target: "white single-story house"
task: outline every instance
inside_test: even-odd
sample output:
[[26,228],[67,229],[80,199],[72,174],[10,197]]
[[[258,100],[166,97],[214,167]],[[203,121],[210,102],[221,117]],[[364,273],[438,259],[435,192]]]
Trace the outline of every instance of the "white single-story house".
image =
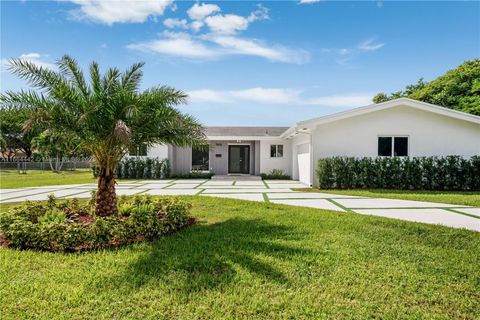
[[293,178],[309,185],[315,185],[315,168],[319,159],[336,156],[361,157],[394,156],[407,156],[412,157],[458,155],[468,158],[474,155],[480,155],[480,117],[430,104],[405,98],[353,109],[343,112],[299,122],[290,127],[206,127],[206,133],[210,146],[210,151],[203,151],[160,145],[148,149],[144,155],[151,157],[169,158],[174,173],[185,173],[194,170],[210,171],[218,175],[256,175],[269,172],[273,169],[280,169]]

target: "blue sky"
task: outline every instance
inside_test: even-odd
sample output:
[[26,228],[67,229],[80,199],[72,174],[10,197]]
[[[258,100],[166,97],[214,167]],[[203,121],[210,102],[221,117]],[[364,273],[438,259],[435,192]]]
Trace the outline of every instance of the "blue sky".
[[194,115],[206,125],[290,125],[295,122],[368,104],[375,93],[396,91],[424,76],[427,82],[463,62],[480,56],[480,2],[420,2],[366,1],[362,2],[326,1],[278,1],[178,2],[168,1],[130,2],[89,0],[45,2],[35,1],[1,2],[1,90],[26,88],[25,84],[5,71],[6,58],[23,57],[52,68],[55,60],[66,53],[72,55],[86,68],[93,59],[103,66],[127,67],[137,61],[145,61],[143,88],[164,84],[170,85],[190,94],[190,103],[180,109]]

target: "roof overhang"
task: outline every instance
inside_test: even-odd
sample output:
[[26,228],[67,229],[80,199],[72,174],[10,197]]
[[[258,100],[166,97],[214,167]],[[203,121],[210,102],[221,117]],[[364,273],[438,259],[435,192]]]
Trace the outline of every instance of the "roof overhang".
[[297,127],[303,127],[312,128],[318,125],[324,124],[344,119],[362,115],[399,106],[405,106],[449,117],[474,123],[480,124],[480,116],[478,116],[458,111],[435,105],[407,98],[401,98],[377,104],[374,104],[345,111],[326,116],[321,117],[299,122],[297,123]]
[[207,136],[207,140],[212,141],[253,141],[268,140],[266,141],[273,140],[278,140],[282,139],[281,136]]

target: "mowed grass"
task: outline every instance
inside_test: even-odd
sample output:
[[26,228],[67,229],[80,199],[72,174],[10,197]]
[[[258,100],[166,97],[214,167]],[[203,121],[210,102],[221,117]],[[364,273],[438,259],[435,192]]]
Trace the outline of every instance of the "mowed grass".
[[29,170],[24,174],[18,173],[18,170],[0,170],[0,188],[17,188],[28,187],[71,184],[88,183],[95,183],[96,179],[94,178],[90,169],[78,169],[76,170],[71,170],[63,171],[59,173],[55,173],[51,171],[33,170]]
[[362,189],[340,190],[326,190],[307,188],[299,188],[294,190],[306,192],[317,192],[335,194],[339,194],[370,197],[377,198],[381,198],[398,199],[442,203],[480,207],[480,192],[467,192],[445,191],[422,191],[379,189]]
[[147,319],[254,319],[317,319],[321,318],[440,319],[477,319],[480,308],[480,233],[438,226],[406,222],[378,217],[246,201],[203,197],[184,197],[194,203],[193,214],[199,219],[198,224],[153,243],[146,243],[112,250],[75,254],[58,254],[0,249],[0,308],[3,319],[78,319],[82,318]]

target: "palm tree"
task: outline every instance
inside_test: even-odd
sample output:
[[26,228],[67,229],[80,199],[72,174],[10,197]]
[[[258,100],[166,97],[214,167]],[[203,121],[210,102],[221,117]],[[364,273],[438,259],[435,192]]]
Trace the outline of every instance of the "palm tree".
[[114,174],[118,164],[129,148],[141,144],[151,145],[156,143],[180,146],[205,146],[204,129],[194,118],[178,111],[175,107],[187,102],[187,94],[167,86],[154,87],[143,91],[139,90],[143,63],[136,63],[122,73],[116,68],[110,68],[101,76],[97,62],[90,63],[88,84],[76,60],[66,55],[57,61],[58,72],[21,59],[12,59],[9,63],[9,71],[23,79],[40,92],[32,90],[16,92],[8,91],[0,96],[0,107],[28,108],[32,110],[31,116],[24,125],[25,131],[40,127],[78,136],[82,149],[90,153],[97,163],[99,168],[95,213],[102,216],[117,214]]

